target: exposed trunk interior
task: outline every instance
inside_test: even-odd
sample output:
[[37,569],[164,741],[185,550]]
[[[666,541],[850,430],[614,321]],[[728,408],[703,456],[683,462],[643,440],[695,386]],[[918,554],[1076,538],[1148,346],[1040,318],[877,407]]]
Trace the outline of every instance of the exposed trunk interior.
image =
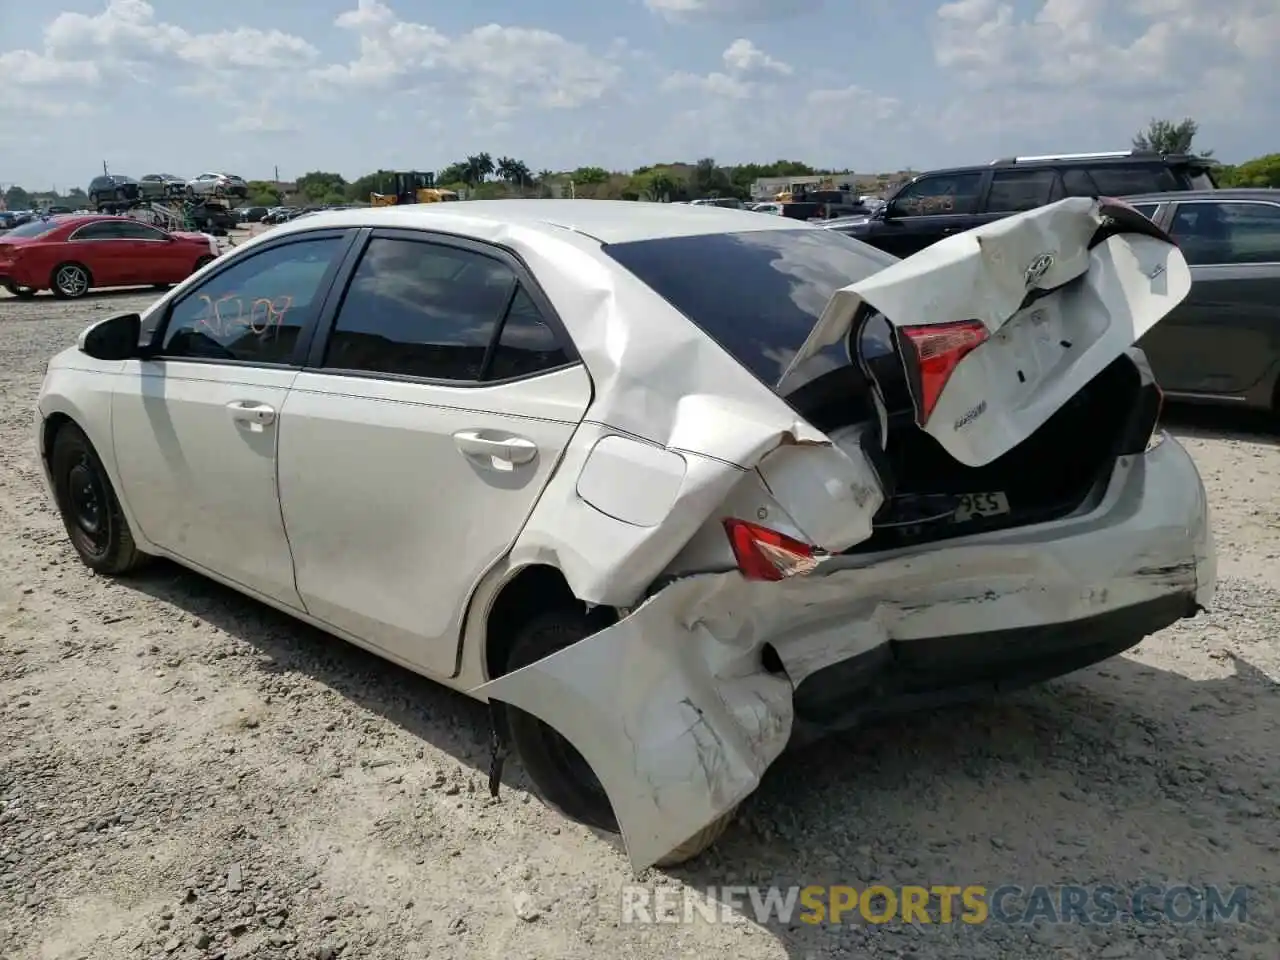
[[[826,374],[786,397],[793,407],[840,445],[857,444],[877,464],[887,500],[874,519],[874,536],[850,549],[851,553],[869,552],[1057,519],[1078,509],[1091,495],[1099,495],[1118,455],[1142,452],[1155,427],[1161,398],[1140,354],[1119,357],[1026,440],[990,464],[977,468],[967,467],[950,456],[936,440],[915,425],[909,408],[903,409],[904,383],[883,390],[888,408],[888,442],[881,447],[880,420],[864,375],[854,364]],[[1003,494],[1001,499],[964,497],[968,494]],[[992,506],[1007,503],[1007,511],[994,512]]]

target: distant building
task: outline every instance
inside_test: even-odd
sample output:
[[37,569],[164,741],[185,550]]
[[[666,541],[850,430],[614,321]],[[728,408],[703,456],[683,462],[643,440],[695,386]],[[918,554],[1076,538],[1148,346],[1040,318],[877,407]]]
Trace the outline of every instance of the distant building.
[[761,201],[771,199],[779,193],[794,189],[799,186],[811,187],[830,181],[837,188],[847,184],[853,189],[858,175],[850,171],[829,175],[823,175],[759,178],[751,186],[751,196],[753,200]]

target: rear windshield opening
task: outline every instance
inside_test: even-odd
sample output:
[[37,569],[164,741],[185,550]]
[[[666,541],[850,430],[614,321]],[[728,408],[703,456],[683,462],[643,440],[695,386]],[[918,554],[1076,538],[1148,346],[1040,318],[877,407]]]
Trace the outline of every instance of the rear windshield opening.
[[[838,289],[863,279],[897,261],[896,257],[835,231],[814,228],[786,230],[773,229],[605,244],[604,251],[676,308],[769,387],[774,387],[818,320],[831,297]],[[849,361],[844,347],[839,345],[824,352],[821,369],[806,363],[805,380]]]

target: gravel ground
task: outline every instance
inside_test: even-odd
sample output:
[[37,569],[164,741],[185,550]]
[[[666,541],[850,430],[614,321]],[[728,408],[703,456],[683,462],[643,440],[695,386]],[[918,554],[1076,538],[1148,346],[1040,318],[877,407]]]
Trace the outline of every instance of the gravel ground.
[[1215,610],[1148,639],[1130,655],[989,705],[946,711],[821,743],[780,761],[719,847],[689,868],[640,878],[654,886],[821,883],[956,884],[1250,884],[1247,921],[1212,925],[1140,924],[1128,917],[1108,926],[967,924],[619,924],[619,890],[631,875],[618,847],[532,802],[517,769],[497,802],[486,794],[484,714],[475,704],[169,564],[122,584],[92,575],[77,562],[38,484],[30,415],[45,359],[71,342],[88,320],[143,305],[152,294],[103,294],[69,306],[43,296],[24,304],[0,294],[0,955],[7,959],[436,957],[789,958],[851,956],[1061,958],[1277,957],[1280,755],[1276,750],[1280,555],[1280,450],[1259,424],[1199,416],[1175,427],[1201,465],[1215,510],[1222,580]]

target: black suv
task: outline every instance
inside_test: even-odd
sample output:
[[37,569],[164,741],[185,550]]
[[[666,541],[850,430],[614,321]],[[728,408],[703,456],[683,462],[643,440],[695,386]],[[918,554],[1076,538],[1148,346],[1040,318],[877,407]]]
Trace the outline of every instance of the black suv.
[[140,198],[140,185],[134,178],[122,175],[101,175],[92,180],[87,191],[91,208],[100,209],[116,205],[131,204]]
[[885,206],[864,221],[831,227],[897,256],[907,257],[949,235],[1071,196],[1103,196],[1122,197],[1136,194],[1217,188],[1212,175],[1216,162],[1191,155],[1168,155],[1146,151],[1005,158],[986,165],[930,171],[913,178],[896,191]]

